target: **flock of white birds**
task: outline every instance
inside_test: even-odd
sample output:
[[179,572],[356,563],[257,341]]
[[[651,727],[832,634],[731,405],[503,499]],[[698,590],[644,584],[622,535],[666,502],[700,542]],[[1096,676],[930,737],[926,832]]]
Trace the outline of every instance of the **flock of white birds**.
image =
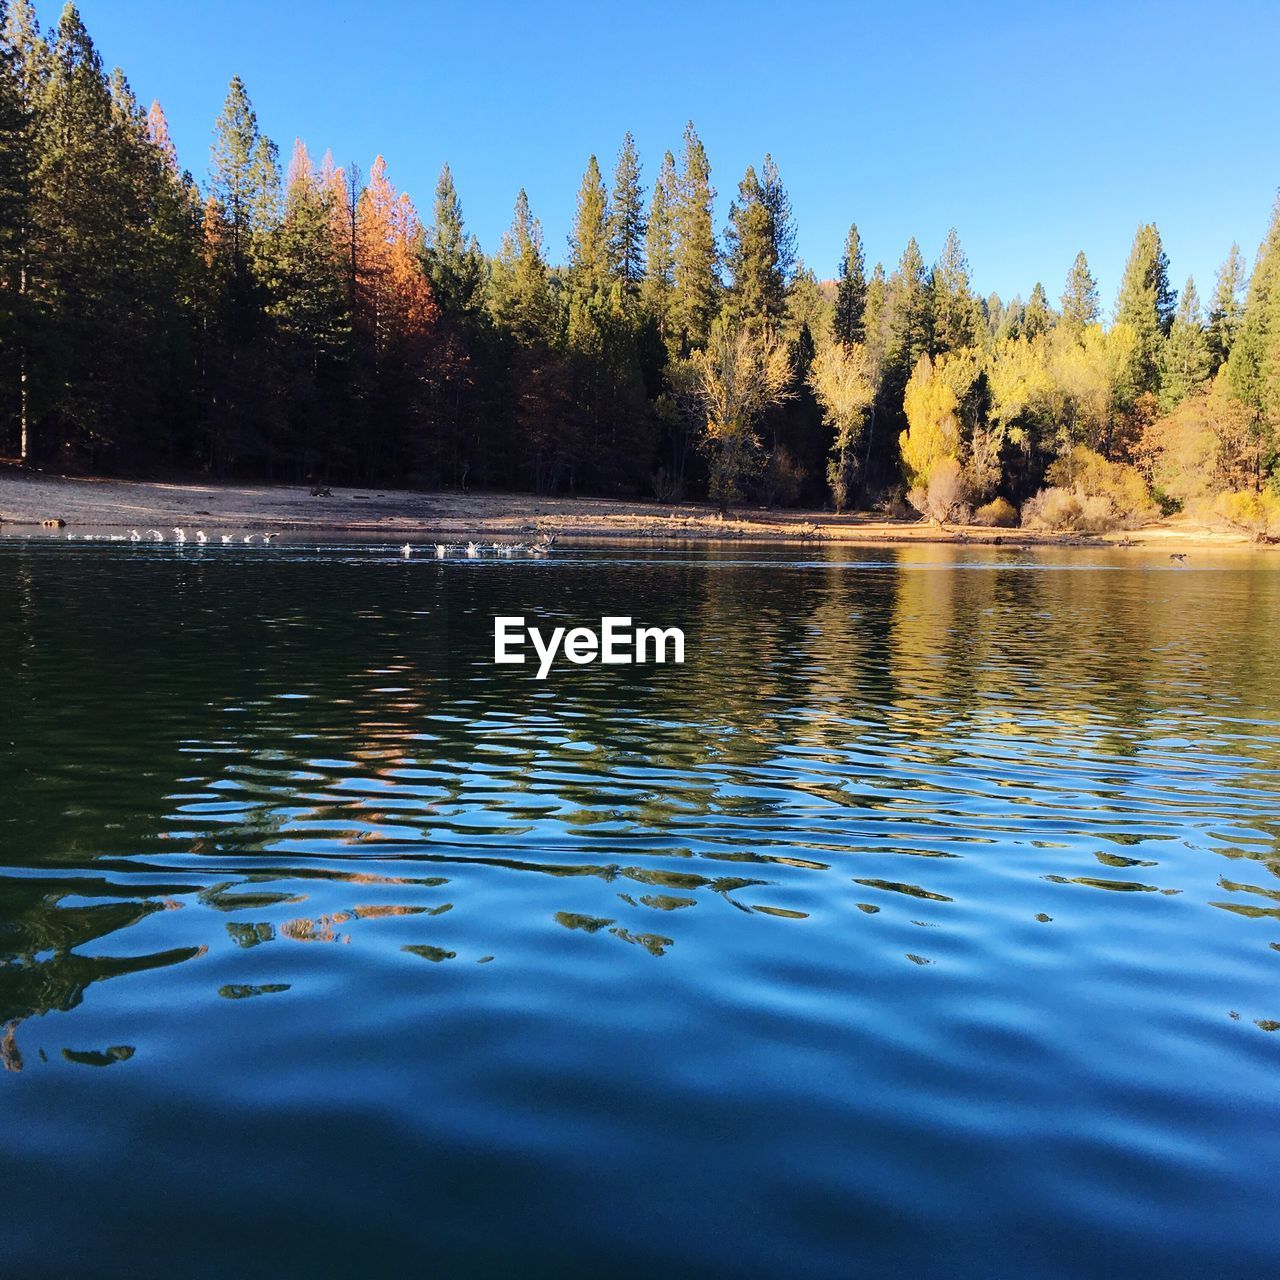
[[[530,544],[518,542],[485,544],[472,541],[463,544],[430,544],[422,549],[433,553],[436,559],[445,559],[455,554],[463,554],[468,558],[478,558],[489,553],[501,557],[512,557],[520,555],[544,556],[550,553],[557,539],[555,534]],[[419,549],[406,542],[400,549],[402,557],[409,558]]]
[[[198,545],[204,545],[214,541],[201,529],[195,530],[189,540],[186,529],[174,526],[171,537],[166,537],[159,529],[148,529],[144,534],[133,528],[129,534],[93,534],[89,533],[78,535],[72,532],[66,534],[66,540],[121,542],[139,543],[147,541],[159,543],[170,542],[181,545],[191,541]],[[221,545],[229,545],[237,542],[248,545],[258,542],[268,546],[279,534],[267,534],[250,533],[242,535],[218,534]]]
[[[420,549],[442,560],[455,555],[464,555],[468,558],[479,558],[487,554],[504,557],[549,555],[557,539],[556,535],[544,536],[532,543],[479,543],[471,540],[463,544],[434,543],[418,548],[407,542],[400,549],[401,556],[407,559]],[[148,529],[145,534],[134,528],[127,534],[66,534],[67,541],[145,542],[183,544],[191,542],[200,547],[215,542],[203,529],[195,529],[189,538],[185,528],[174,526],[168,538],[159,529]],[[275,533],[249,533],[241,535],[223,533],[215,535],[221,545],[262,543],[266,547],[279,535]]]

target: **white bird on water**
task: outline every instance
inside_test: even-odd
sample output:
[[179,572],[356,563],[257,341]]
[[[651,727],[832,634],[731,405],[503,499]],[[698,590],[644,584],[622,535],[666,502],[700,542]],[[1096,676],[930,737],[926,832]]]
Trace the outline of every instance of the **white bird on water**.
[[150,529],[148,532],[153,541],[158,542],[163,541],[163,536],[159,530],[155,529]]
[[252,543],[255,535],[251,533],[246,535],[242,538],[242,542],[247,545]]
[[137,529],[132,529],[129,536],[130,542],[135,543],[141,541],[141,536]]
[[448,549],[448,548],[445,544],[436,544],[435,549],[436,559],[445,559]]
[[221,537],[221,543],[226,546],[232,542],[232,535],[223,534]]
[[476,558],[479,554],[479,549],[478,544],[473,541],[467,543],[466,550],[466,555],[470,558]]
[[412,548],[410,544],[406,543],[400,548],[402,557],[409,558],[412,552]]
[[208,539],[204,531],[202,529],[195,532],[195,539],[198,544],[203,545],[207,543]]
[[175,541],[181,544],[187,540],[185,531],[183,528],[174,526],[173,531],[175,537]]

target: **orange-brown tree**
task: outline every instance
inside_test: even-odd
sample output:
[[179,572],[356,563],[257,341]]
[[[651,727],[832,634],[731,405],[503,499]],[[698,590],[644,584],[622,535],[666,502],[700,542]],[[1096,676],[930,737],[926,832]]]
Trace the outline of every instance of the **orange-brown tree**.
[[427,438],[431,344],[439,311],[422,266],[424,231],[412,201],[389,181],[384,157],[378,156],[356,206],[353,319],[368,379],[370,444],[367,465],[374,472],[392,463],[408,478],[419,478],[426,463],[432,442]]

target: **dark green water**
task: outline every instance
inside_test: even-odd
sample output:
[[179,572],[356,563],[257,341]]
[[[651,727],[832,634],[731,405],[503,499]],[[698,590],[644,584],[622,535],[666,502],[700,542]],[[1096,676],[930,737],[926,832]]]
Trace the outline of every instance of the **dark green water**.
[[[1273,557],[1193,555],[1184,569],[1153,553],[929,549],[806,552],[565,550],[545,562],[403,562],[390,547],[303,544],[207,549],[0,541],[0,1170],[0,1272],[6,1275],[1276,1276],[1274,1225],[1280,1174],[1280,573]],[[686,666],[560,668],[542,685],[528,668],[492,667],[492,616],[595,623],[606,612],[686,628]]]

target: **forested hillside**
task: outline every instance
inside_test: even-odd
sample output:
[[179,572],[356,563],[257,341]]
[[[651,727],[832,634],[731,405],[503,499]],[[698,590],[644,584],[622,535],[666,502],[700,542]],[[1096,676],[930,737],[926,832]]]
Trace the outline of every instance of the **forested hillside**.
[[174,151],[160,104],[142,107],[119,70],[106,74],[74,5],[44,33],[28,0],[0,3],[0,454],[76,471],[491,488],[795,504],[911,506],[940,520],[960,518],[1100,529],[1186,506],[1265,534],[1280,532],[1280,205],[1252,262],[1233,244],[1205,301],[1192,280],[1175,290],[1157,226],[1139,226],[1114,308],[1104,309],[1085,255],[1047,269],[1025,298],[976,297],[960,240],[953,230],[932,266],[913,238],[896,263],[867,265],[856,225],[850,227],[837,280],[824,284],[797,258],[791,205],[776,161],[767,154],[738,181],[725,227],[715,226],[712,165],[692,123],[672,150],[643,162],[628,134],[607,172],[588,158],[567,253],[550,252],[523,190],[501,245],[482,248],[469,233],[447,164],[428,213],[419,212],[380,156],[363,169],[295,144],[286,164],[260,126],[243,83],[234,79],[214,128],[208,183],[197,184]]

